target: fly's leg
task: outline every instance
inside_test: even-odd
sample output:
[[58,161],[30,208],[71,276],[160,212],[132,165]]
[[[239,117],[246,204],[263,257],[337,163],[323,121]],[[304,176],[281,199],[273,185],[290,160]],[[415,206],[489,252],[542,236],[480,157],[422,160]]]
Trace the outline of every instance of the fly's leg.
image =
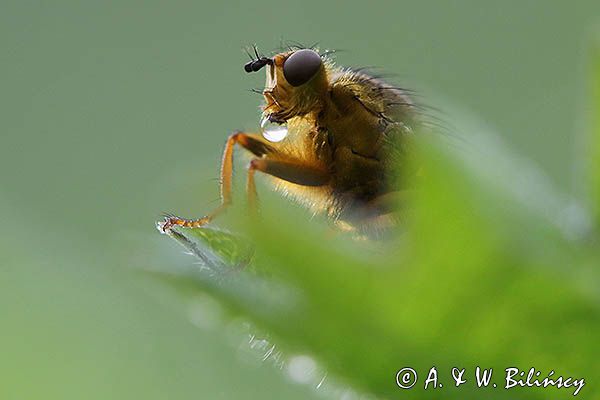
[[304,186],[310,186],[314,187],[328,184],[331,178],[330,173],[325,168],[295,159],[287,160],[266,157],[252,160],[249,168],[278,178],[288,182]]
[[256,212],[257,206],[257,196],[254,178],[255,172],[259,171],[285,181],[304,186],[322,186],[328,184],[331,178],[328,170],[299,160],[284,160],[271,158],[267,155],[262,158],[256,158],[251,161],[248,169],[247,186],[246,185],[248,202],[253,212]]
[[186,219],[170,215],[166,216],[163,222],[159,224],[159,228],[163,233],[167,233],[173,226],[177,226],[193,228],[199,227],[207,224],[226,209],[231,204],[232,198],[233,153],[234,148],[236,144],[248,150],[258,157],[262,157],[268,154],[272,154],[276,152],[274,148],[264,141],[260,135],[241,132],[237,132],[229,136],[224,149],[221,166],[220,177],[220,190],[221,204],[214,210],[201,218],[195,219]]
[[248,172],[246,184],[246,189],[248,205],[251,214],[255,215],[258,209],[257,198],[257,194],[254,177],[256,169],[253,165],[254,163],[254,159],[250,164],[248,168]]

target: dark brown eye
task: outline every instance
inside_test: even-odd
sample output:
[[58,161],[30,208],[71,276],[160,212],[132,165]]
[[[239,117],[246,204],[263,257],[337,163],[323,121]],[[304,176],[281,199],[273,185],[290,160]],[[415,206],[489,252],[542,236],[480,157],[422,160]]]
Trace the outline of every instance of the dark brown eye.
[[297,87],[309,81],[318,71],[322,62],[320,56],[315,51],[308,49],[303,49],[295,52],[284,62],[283,69],[284,77],[290,85]]

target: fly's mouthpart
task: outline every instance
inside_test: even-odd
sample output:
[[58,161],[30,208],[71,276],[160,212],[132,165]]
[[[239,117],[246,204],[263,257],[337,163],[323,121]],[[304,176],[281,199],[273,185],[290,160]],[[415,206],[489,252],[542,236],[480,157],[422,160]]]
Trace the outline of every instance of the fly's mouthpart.
[[286,123],[287,122],[285,119],[279,118],[273,113],[269,113],[271,114],[262,115],[264,116],[261,119],[261,127],[262,127],[268,123],[271,123],[281,125]]

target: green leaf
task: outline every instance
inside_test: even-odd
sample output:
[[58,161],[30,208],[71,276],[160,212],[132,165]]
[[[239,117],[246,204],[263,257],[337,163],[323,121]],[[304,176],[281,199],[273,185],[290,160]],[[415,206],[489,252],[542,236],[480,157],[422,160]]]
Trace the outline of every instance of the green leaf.
[[[243,284],[233,288],[226,283],[207,290],[272,334],[277,344],[288,352],[310,352],[332,375],[340,377],[353,387],[387,399],[400,395],[393,376],[401,367],[410,366],[422,372],[434,365],[448,374],[452,367],[483,365],[501,371],[509,366],[536,367],[544,373],[554,370],[586,377],[600,373],[596,362],[595,335],[600,329],[597,292],[590,292],[585,282],[598,281],[598,270],[588,268],[599,259],[585,238],[587,224],[561,217],[572,201],[553,190],[532,167],[503,151],[500,143],[493,144],[495,151],[473,157],[470,153],[424,142],[420,158],[426,177],[412,205],[413,211],[402,234],[383,252],[380,246],[357,242],[351,244],[329,237],[301,216],[290,215],[269,201],[264,208],[261,222],[246,225],[246,236],[256,238],[256,255],[272,276],[263,278],[272,284],[283,285],[295,298],[285,306],[265,308],[269,295],[251,290],[240,296]],[[470,386],[443,391],[446,398],[461,398],[483,394],[509,399],[519,394],[534,398],[554,398],[554,392],[529,388],[510,391],[479,391]],[[438,398],[436,392],[414,392],[418,398]],[[192,237],[194,230],[181,232]],[[590,354],[575,358],[573,354]]]
[[243,267],[250,263],[253,252],[253,248],[248,240],[223,230],[212,227],[201,227],[193,229],[175,228],[171,230],[169,234],[202,262],[204,266],[217,270],[225,268]]

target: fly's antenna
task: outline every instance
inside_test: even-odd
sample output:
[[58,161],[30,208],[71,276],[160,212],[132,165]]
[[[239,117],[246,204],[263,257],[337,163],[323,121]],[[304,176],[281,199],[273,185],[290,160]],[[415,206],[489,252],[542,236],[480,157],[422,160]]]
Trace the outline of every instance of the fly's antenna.
[[252,47],[254,52],[253,56],[247,48],[246,51],[251,60],[244,65],[244,69],[247,73],[256,72],[263,68],[266,65],[273,65],[273,60],[262,55],[259,52],[255,43]]

